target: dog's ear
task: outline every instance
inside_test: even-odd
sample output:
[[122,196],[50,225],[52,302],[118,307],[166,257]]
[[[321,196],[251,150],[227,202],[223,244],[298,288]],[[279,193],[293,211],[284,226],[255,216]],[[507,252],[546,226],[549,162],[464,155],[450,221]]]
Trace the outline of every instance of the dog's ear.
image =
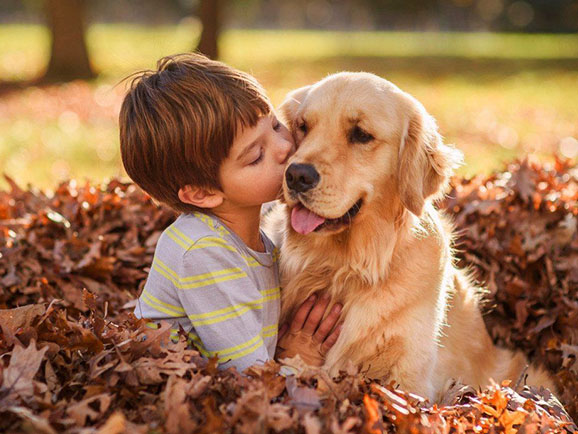
[[420,216],[427,198],[443,190],[455,168],[462,164],[463,154],[453,147],[443,144],[441,136],[438,132],[436,122],[429,114],[418,111],[414,111],[406,123],[400,144],[398,170],[397,174],[400,198],[404,206],[415,215]]
[[295,120],[296,114],[301,104],[306,97],[311,87],[310,85],[299,88],[288,93],[283,102],[279,107],[279,111],[281,115],[283,122],[289,127],[293,126]]

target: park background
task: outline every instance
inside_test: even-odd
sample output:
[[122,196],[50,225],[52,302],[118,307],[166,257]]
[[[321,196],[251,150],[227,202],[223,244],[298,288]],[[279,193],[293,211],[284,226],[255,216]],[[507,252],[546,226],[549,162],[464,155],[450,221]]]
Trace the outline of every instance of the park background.
[[[369,71],[386,78],[419,99],[438,121],[445,139],[464,151],[466,164],[459,170],[461,175],[485,174],[502,167],[504,162],[530,153],[550,162],[555,154],[577,161],[578,149],[578,0],[315,0],[311,1],[251,0],[96,0],[3,0],[0,6],[0,170],[18,183],[50,190],[65,178],[88,179],[98,182],[124,174],[119,156],[118,111],[126,88],[122,78],[139,69],[153,68],[161,56],[195,50],[205,28],[201,50],[258,77],[277,106],[289,90],[318,80],[340,70]],[[0,178],[0,189],[7,186]]]

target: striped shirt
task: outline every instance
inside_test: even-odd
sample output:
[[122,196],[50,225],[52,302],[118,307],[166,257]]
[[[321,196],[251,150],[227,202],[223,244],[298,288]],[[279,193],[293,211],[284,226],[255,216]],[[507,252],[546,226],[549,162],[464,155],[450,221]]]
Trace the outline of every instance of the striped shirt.
[[279,275],[277,261],[278,251],[262,231],[261,236],[266,251],[262,253],[251,249],[216,217],[209,214],[197,212],[190,214],[183,214],[163,232],[158,241],[152,265],[146,282],[135,309],[135,315],[140,318],[171,321],[174,325],[171,331],[175,338],[180,326],[204,357],[218,356],[219,368],[234,366],[241,372],[250,365],[272,359],[276,348],[280,303]]

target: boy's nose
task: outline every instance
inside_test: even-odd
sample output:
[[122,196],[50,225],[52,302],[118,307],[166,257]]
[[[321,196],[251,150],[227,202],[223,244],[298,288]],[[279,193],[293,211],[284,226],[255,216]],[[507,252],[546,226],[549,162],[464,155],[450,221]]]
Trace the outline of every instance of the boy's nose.
[[307,164],[297,164],[293,163],[286,169],[285,175],[287,186],[292,190],[296,192],[305,192],[316,186],[319,182],[320,176],[314,166]]

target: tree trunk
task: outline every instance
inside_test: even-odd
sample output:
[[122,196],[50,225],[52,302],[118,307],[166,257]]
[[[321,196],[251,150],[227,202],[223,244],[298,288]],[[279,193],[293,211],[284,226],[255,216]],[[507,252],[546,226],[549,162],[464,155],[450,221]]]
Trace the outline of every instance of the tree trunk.
[[199,43],[196,50],[209,57],[213,59],[218,59],[218,39],[220,31],[220,16],[221,10],[220,5],[222,0],[201,0],[199,13],[202,26],[202,31]]
[[64,81],[76,79],[87,79],[95,76],[90,64],[85,38],[85,0],[46,0],[45,6],[48,23],[52,37],[50,61],[44,78],[49,81]]

